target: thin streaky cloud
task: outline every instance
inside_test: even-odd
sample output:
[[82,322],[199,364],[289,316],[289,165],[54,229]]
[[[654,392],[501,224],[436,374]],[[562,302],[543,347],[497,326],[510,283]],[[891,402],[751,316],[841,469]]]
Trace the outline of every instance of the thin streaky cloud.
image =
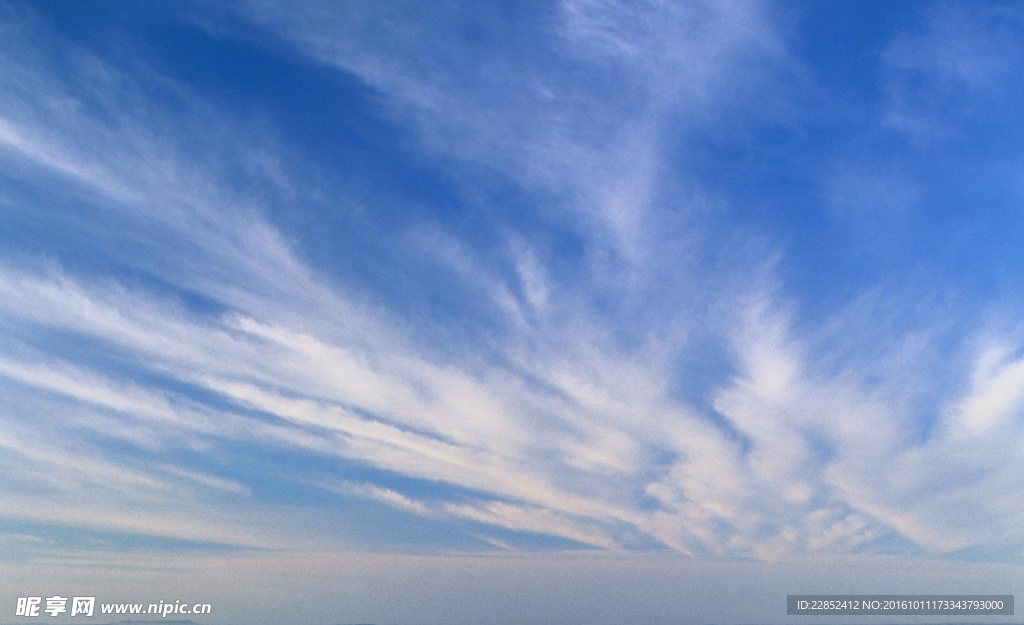
[[[1024,501],[1024,329],[1020,328],[1019,195],[1015,85],[1020,69],[1020,17],[997,6],[871,7],[861,20],[835,20],[849,8],[725,2],[691,4],[570,0],[503,7],[454,3],[428,8],[398,2],[337,4],[311,1],[286,6],[270,2],[145,7],[140,14],[25,5],[4,13],[0,110],[0,466],[0,541],[29,567],[61,561],[95,571],[133,562],[136,549],[195,553],[195,565],[175,560],[172,568],[215,576],[238,560],[267,566],[244,574],[261,588],[302,555],[317,554],[306,575],[342,579],[345,556],[385,572],[409,566],[396,604],[410,605],[418,578],[477,558],[486,571],[564,571],[570,562],[617,562],[566,579],[610,581],[625,566],[793,568],[792,580],[822,584],[816,563],[845,558],[896,564],[927,558],[985,577],[987,562],[1020,563]],[[316,579],[280,595],[305,598],[327,581]],[[223,594],[236,609],[243,590]]]

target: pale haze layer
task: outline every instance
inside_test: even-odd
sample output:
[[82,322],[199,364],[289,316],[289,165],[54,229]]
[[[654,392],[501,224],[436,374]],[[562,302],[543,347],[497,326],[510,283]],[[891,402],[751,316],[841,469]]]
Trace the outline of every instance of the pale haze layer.
[[11,621],[19,596],[95,596],[98,602],[209,602],[203,624],[785,623],[787,593],[1024,594],[1024,6],[1000,2],[438,2],[0,2],[0,607]]

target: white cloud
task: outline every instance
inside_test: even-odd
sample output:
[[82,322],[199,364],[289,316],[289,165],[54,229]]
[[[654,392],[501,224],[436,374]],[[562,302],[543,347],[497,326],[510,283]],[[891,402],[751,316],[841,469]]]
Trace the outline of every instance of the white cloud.
[[43,390],[59,393],[80,401],[92,404],[140,418],[154,419],[178,423],[182,422],[164,396],[137,388],[123,389],[113,388],[109,382],[88,371],[66,366],[61,370],[37,364],[28,364],[0,357],[0,375]]
[[[662,135],[680,116],[690,122],[710,104],[736,101],[738,93],[756,82],[754,69],[784,62],[781,47],[759,3],[712,2],[679,6],[659,3],[592,2],[558,2],[552,16],[531,14],[511,21],[485,5],[451,5],[428,12],[396,2],[340,6],[314,1],[282,6],[260,1],[241,3],[239,13],[295,45],[315,59],[354,74],[384,95],[395,117],[417,128],[429,150],[456,156],[483,177],[495,172],[541,194],[536,213],[560,219],[568,214],[587,235],[598,273],[608,270],[602,256],[609,252],[627,264],[650,262],[648,240],[662,229],[649,218],[662,168]],[[500,28],[504,46],[468,46],[462,34],[464,28]]]
[[495,525],[514,530],[565,538],[584,544],[613,550],[618,547],[604,530],[588,526],[593,524],[579,521],[570,513],[537,507],[517,505],[500,502],[491,502],[480,506],[460,504],[451,504],[445,507],[448,514],[491,525]]
[[1024,407],[1024,359],[1006,360],[1006,348],[994,348],[981,355],[977,364],[970,393],[959,406],[959,417],[967,430],[976,435],[983,434],[996,427],[1021,414]]
[[356,483],[348,481],[343,481],[336,483],[319,483],[318,486],[342,495],[362,497],[377,501],[396,508],[422,516],[437,516],[436,512],[423,502],[412,499],[396,491],[366,483]]
[[1000,112],[1003,103],[1017,98],[1015,75],[1021,70],[1024,50],[1019,43],[1024,17],[1017,6],[968,3],[950,3],[926,8],[923,32],[897,38],[886,51],[885,58],[890,75],[888,87],[889,103],[883,124],[904,133],[920,145],[929,145],[936,140],[965,139],[964,126],[977,117]]
[[[273,203],[257,191],[264,185],[290,188],[288,150],[265,136],[247,137],[242,126],[166,79],[118,73],[94,57],[82,61],[112,89],[98,102],[115,124],[69,101],[82,88],[5,50],[3,58],[36,85],[0,107],[0,145],[18,180],[44,192],[52,180],[71,181],[60,191],[89,205],[80,244],[214,303],[199,312],[147,280],[96,278],[92,270],[51,259],[35,270],[5,255],[0,261],[0,315],[13,329],[2,338],[25,353],[0,357],[0,373],[24,395],[51,394],[84,407],[66,422],[50,417],[64,442],[85,427],[97,441],[90,450],[42,449],[5,432],[2,445],[32,466],[11,474],[21,483],[47,478],[64,494],[83,484],[106,493],[138,486],[120,505],[146,504],[136,518],[94,496],[66,524],[229,543],[234,519],[218,498],[271,517],[235,542],[268,547],[326,545],[332,538],[311,535],[302,516],[322,513],[256,503],[254,483],[159,456],[160,444],[203,444],[211,455],[236,443],[336,459],[472,493],[455,500],[428,500],[396,486],[319,475],[311,482],[343,496],[364,497],[416,515],[560,537],[607,549],[627,548],[637,536],[697,556],[765,558],[863,548],[894,532],[930,553],[1022,539],[1013,514],[1021,505],[1019,408],[1024,400],[1024,365],[1009,348],[981,360],[967,396],[951,398],[912,365],[930,335],[910,322],[877,334],[844,318],[849,309],[823,313],[825,329],[798,320],[796,296],[765,286],[782,273],[779,262],[738,236],[708,242],[700,224],[663,206],[666,164],[660,137],[668,123],[719,102],[744,80],[725,78],[757,53],[781,54],[757,4],[651,5],[645,17],[632,3],[562,2],[544,48],[522,57],[484,50],[480,59],[432,30],[454,30],[455,15],[408,5],[249,5],[254,19],[322,61],[352,72],[383,93],[395,116],[417,127],[424,149],[499,175],[544,199],[535,213],[565,225],[586,249],[564,272],[545,245],[505,222],[494,224],[508,241],[494,250],[428,223],[404,230],[446,277],[460,280],[479,305],[516,322],[512,332],[440,347],[418,337],[429,329],[303,260],[301,242],[270,222]],[[700,397],[681,397],[678,363],[700,340],[724,345],[705,365],[728,371],[702,382]],[[948,421],[925,433],[914,402],[924,388],[973,434],[973,451]],[[63,508],[15,491],[0,513],[42,523]],[[155,129],[139,111],[114,109],[155,84],[174,92],[173,104],[154,107]],[[106,370],[96,353],[168,382],[161,391]],[[110,440],[146,446],[150,460],[98,460]],[[224,179],[223,162],[251,162],[261,181]],[[207,153],[186,139],[193,128],[219,128]],[[713,269],[697,259],[704,246],[734,246]],[[6,414],[6,423],[30,428],[27,399]],[[32,111],[46,102],[60,103],[63,118]],[[569,69],[547,66],[552,53],[568,53]],[[88,347],[65,354],[63,337],[77,338]],[[33,260],[56,251],[25,246]],[[523,49],[533,49],[535,33],[521,33]],[[193,520],[173,506],[199,510]],[[980,492],[989,504],[970,506]]]

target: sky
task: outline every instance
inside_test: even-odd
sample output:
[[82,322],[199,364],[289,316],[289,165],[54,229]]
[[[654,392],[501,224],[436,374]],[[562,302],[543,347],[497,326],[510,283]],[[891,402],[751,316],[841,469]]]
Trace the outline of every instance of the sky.
[[17,597],[63,595],[110,601],[211,603],[202,625],[430,624],[804,623],[784,614],[787,593],[1024,594],[1024,29],[1024,4],[1009,2],[824,2],[555,0],[516,2],[319,1],[101,2],[0,2],[0,594],[2,622],[33,622],[14,613]]

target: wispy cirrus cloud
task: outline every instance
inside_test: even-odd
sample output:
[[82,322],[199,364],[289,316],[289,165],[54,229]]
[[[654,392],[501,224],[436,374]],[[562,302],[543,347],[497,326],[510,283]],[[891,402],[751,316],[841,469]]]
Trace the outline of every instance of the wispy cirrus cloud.
[[[352,73],[381,93],[394,116],[417,130],[430,150],[456,158],[479,171],[481,178],[507,176],[541,193],[541,206],[531,209],[549,218],[568,213],[583,229],[596,257],[611,251],[632,263],[645,255],[661,221],[646,213],[659,207],[664,144],[663,135],[696,123],[714,106],[733,101],[757,83],[750,64],[784,64],[784,55],[760,4],[701,3],[679,7],[650,2],[638,7],[615,2],[564,2],[541,7],[523,7],[506,16],[490,7],[467,8],[454,5],[429,11],[396,3],[336,9],[329,4],[308,2],[284,11],[273,3],[241,4],[239,12],[321,61]],[[475,46],[476,37],[502,23],[498,46]]]
[[[963,343],[979,329],[942,321],[859,291],[813,315],[803,313],[813,298],[789,283],[786,262],[813,262],[772,239],[781,230],[804,235],[802,222],[759,230],[757,219],[729,218],[741,211],[676,155],[731,97],[763,91],[788,58],[765,5],[722,3],[686,7],[566,1],[505,19],[491,11],[374,4],[239,4],[231,16],[299,49],[298,61],[341,69],[367,84],[409,153],[451,173],[450,214],[426,200],[341,222],[327,219],[351,201],[303,169],[316,158],[268,120],[249,123],[196,88],[143,64],[127,67],[64,41],[32,19],[11,22],[2,58],[12,69],[0,113],[5,196],[28,211],[25,219],[6,210],[6,221],[31,234],[0,256],[0,313],[5,321],[0,374],[14,401],[2,408],[3,445],[23,461],[11,463],[3,515],[36,523],[266,549],[360,549],[376,528],[344,505],[357,500],[409,523],[438,524],[473,547],[673,550],[698,558],[772,559],[836,552],[943,554],[972,549],[1013,552],[1023,540],[1012,513],[1020,508],[1020,382],[1019,343],[1004,338],[966,373],[941,364],[947,355],[969,362]],[[383,280],[362,279],[350,258],[318,252],[309,241],[331,230],[334,248],[357,247],[361,236],[378,238],[360,262],[417,273],[426,265],[432,285],[394,297]],[[856,210],[891,191],[866,189],[837,170],[827,184]],[[501,48],[477,45],[495,22],[512,25]],[[16,52],[33,37],[51,38],[54,58]],[[80,489],[93,493],[75,514],[58,514]],[[41,422],[52,428],[53,447],[30,442]],[[449,543],[430,535],[415,549],[445,550]],[[37,223],[59,223],[57,246]],[[494,190],[509,187],[521,194],[503,204]],[[261,519],[234,535],[241,516]],[[963,385],[939,389],[939,375]],[[967,505],[980,492],[989,505]]]
[[883,122],[918,141],[967,139],[970,125],[984,122],[984,110],[998,111],[1006,100],[1014,98],[1015,82],[1011,77],[1020,71],[1022,60],[1019,35],[1024,19],[1018,8],[1011,5],[995,3],[987,6],[952,4],[926,11],[923,32],[898,38],[886,49],[885,60],[890,73],[888,110]]

